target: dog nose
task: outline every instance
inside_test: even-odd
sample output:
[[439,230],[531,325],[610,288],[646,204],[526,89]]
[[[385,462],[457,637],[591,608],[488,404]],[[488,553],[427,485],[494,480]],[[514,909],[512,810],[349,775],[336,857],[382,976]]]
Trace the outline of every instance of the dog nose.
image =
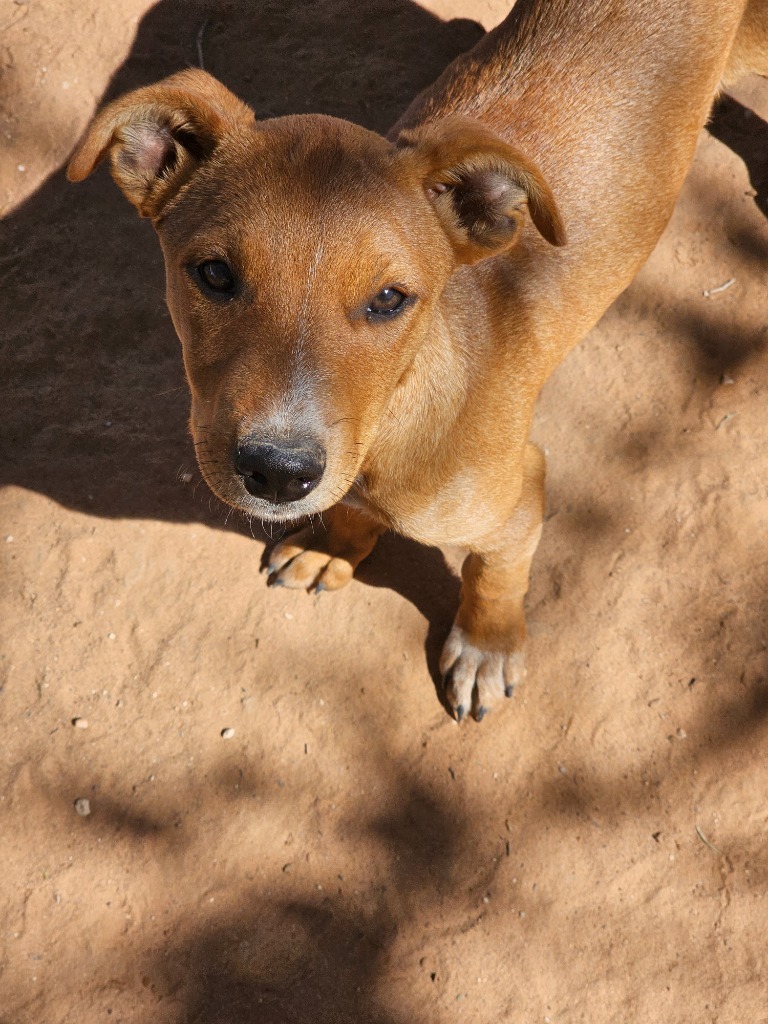
[[257,438],[246,438],[239,443],[235,459],[235,467],[249,493],[275,504],[284,504],[299,500],[313,490],[322,476],[325,466],[325,450],[317,444],[309,441],[288,442],[281,444],[263,441]]

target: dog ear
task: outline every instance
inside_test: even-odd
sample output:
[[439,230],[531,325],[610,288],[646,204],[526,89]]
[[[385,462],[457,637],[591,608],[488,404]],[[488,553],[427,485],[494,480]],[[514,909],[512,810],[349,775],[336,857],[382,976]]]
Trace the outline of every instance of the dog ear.
[[561,246],[566,242],[565,228],[552,193],[537,166],[477,120],[460,115],[451,116],[412,130],[403,131],[397,140],[397,146],[411,166],[415,165],[422,184],[461,262],[473,263],[508,249],[517,241],[527,211],[541,235],[552,245]]
[[98,114],[71,157],[67,173],[70,181],[82,181],[109,153],[113,178],[142,216],[158,219],[164,205],[202,162],[208,159],[226,134],[249,128],[255,123],[253,112],[216,79],[202,70],[186,70],[156,84],[132,92],[111,103]]

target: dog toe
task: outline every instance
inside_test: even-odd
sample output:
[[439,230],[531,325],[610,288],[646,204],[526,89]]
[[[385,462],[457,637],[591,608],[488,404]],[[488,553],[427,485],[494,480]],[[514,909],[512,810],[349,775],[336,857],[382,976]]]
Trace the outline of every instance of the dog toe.
[[302,589],[309,590],[318,587],[322,581],[322,589],[333,590],[344,584],[339,580],[341,573],[327,573],[329,565],[334,561],[328,554],[320,551],[303,550],[282,565],[271,579],[272,585],[281,585],[293,589]]
[[446,641],[441,658],[440,668],[444,678],[446,699],[453,710],[457,721],[461,721],[466,711],[472,707],[476,675],[479,664],[480,651],[466,643],[462,632],[459,627],[454,627]]
[[340,589],[349,583],[352,579],[354,570],[351,564],[343,558],[333,557],[328,559],[318,578],[315,588],[317,591],[324,590],[332,591]]
[[268,565],[268,570],[270,577],[277,578],[281,570],[307,549],[302,545],[296,542],[294,534],[277,543],[270,553]]

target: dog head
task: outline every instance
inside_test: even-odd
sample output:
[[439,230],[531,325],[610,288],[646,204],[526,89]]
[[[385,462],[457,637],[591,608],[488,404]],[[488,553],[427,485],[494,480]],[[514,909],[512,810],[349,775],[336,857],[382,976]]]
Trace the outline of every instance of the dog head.
[[215,79],[201,71],[187,71],[115,101],[97,116],[69,163],[70,180],[82,180],[108,155],[116,182],[142,215],[151,218],[160,238],[166,264],[168,305],[182,345],[192,399],[191,428],[204,478],[221,499],[263,519],[281,522],[324,510],[345,496],[364,466],[392,398],[420,349],[441,326],[439,305],[444,286],[458,266],[499,254],[515,244],[528,213],[542,236],[556,246],[565,240],[562,225],[548,185],[531,163],[478,122],[457,115],[403,134],[394,143],[350,123],[319,115],[293,116],[257,123],[251,111]]

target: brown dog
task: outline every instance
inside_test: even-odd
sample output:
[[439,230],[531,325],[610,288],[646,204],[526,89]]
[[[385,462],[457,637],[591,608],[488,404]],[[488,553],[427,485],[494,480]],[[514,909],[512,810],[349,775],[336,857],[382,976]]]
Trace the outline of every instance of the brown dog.
[[281,541],[271,555],[272,581],[293,587],[335,589],[347,583],[384,530],[392,529],[425,543],[467,546],[461,603],[441,660],[449,700],[459,720],[471,709],[478,721],[499,696],[510,693],[523,672],[524,598],[542,523],[544,459],[528,438],[534,403],[546,377],[636,274],[667,223],[719,84],[726,76],[768,68],[768,2],[753,0],[519,0],[508,19],[419,96],[386,139],[344,121],[313,114],[256,122],[252,111],[203,71],[187,71],[118,99],[99,114],[70,161],[69,177],[81,181],[109,153],[114,178],[142,215],[153,219],[166,258],[168,302],[182,345],[192,398],[191,427],[203,475],[222,500],[264,521],[283,522],[322,513],[322,521]]

